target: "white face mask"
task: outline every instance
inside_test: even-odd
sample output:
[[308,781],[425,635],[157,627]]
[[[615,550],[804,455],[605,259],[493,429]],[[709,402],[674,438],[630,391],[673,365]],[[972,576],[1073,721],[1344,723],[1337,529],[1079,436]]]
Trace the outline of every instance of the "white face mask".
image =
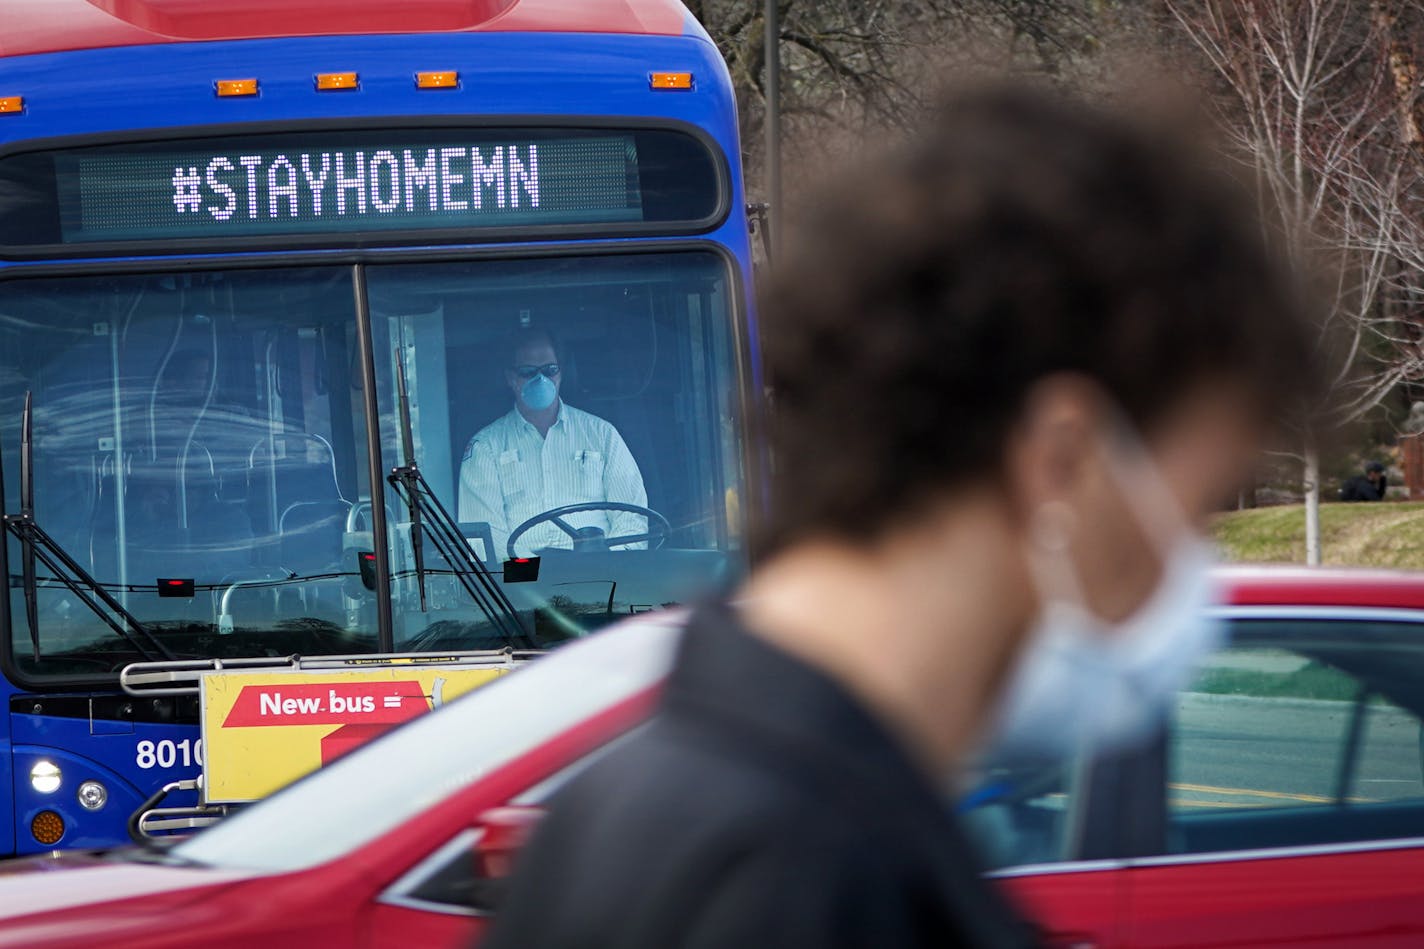
[[1063,536],[1039,537],[1031,554],[1042,610],[1000,700],[997,718],[986,738],[986,750],[995,756],[1065,759],[1078,752],[1122,750],[1149,738],[1161,724],[1177,692],[1188,684],[1198,662],[1222,641],[1223,626],[1204,612],[1216,599],[1209,571],[1214,559],[1210,545],[1193,529],[1145,449],[1137,445],[1133,477],[1117,474],[1121,489],[1148,539],[1156,544],[1164,566],[1160,582],[1144,604],[1122,622],[1109,623],[1087,609]]

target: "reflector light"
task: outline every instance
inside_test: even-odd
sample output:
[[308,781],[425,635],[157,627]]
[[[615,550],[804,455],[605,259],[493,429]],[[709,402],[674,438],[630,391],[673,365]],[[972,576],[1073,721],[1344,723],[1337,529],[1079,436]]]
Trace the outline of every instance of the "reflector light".
[[689,90],[693,88],[693,75],[689,72],[655,72],[650,74],[650,87],[655,90]]
[[36,841],[47,846],[57,843],[63,836],[65,829],[64,821],[58,814],[52,811],[42,811],[33,818],[31,825],[31,833]]
[[157,583],[159,597],[182,598],[192,598],[194,594],[194,580],[190,578],[158,578]]
[[254,78],[247,79],[223,80],[216,81],[216,94],[220,97],[239,97],[256,95],[258,91],[258,80]]
[[22,96],[10,96],[8,97],[0,97],[0,114],[11,114],[23,112],[24,100]]
[[342,72],[338,73],[322,73],[315,76],[316,89],[320,91],[345,90],[351,90],[359,88],[359,78],[357,72]]
[[421,89],[444,88],[453,88],[458,86],[459,78],[459,71],[450,70],[446,71],[424,71],[416,73],[416,86]]
[[533,582],[538,581],[541,561],[540,557],[521,557],[506,560],[503,564],[503,579],[505,583],[516,583]]

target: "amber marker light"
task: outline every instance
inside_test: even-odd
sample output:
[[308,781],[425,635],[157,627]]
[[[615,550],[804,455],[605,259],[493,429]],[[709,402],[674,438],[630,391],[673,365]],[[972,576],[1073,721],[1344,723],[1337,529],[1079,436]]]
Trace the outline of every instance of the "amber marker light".
[[655,90],[691,90],[693,86],[693,75],[689,72],[655,72],[650,74],[650,87]]
[[242,97],[258,95],[258,80],[254,78],[247,79],[221,80],[216,81],[216,94],[220,97]]
[[453,88],[457,87],[459,82],[459,72],[452,70],[443,71],[422,71],[416,73],[416,87],[422,89],[430,89]]
[[0,114],[16,114],[22,112],[24,107],[24,98],[21,96],[10,96],[6,97],[0,97]]
[[322,73],[315,76],[316,89],[320,91],[353,90],[359,88],[359,78],[357,72],[337,72],[335,73]]
[[39,843],[48,846],[55,844],[62,838],[65,828],[63,819],[55,812],[46,810],[39,813],[33,818],[31,825],[32,836]]

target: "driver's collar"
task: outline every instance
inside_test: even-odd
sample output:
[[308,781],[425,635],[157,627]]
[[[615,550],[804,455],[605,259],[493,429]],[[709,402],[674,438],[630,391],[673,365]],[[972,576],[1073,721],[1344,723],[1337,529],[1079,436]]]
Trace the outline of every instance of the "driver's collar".
[[[541,438],[546,437],[546,433],[540,433],[538,426],[528,419],[517,404],[511,409],[518,421],[539,434]],[[565,417],[564,411],[565,405],[560,398],[554,421],[549,425],[549,432],[562,425]]]

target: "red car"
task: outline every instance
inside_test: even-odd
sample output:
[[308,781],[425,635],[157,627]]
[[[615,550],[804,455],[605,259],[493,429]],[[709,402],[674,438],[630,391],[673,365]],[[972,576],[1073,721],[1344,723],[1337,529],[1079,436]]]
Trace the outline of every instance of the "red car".
[[[998,869],[994,873],[1060,946],[1424,945],[1424,768],[1419,724],[1424,708],[1424,577],[1378,573],[1226,570],[1232,642],[1208,661],[1158,742],[1133,754],[1050,768],[1002,761],[985,764],[957,806]],[[171,849],[60,855],[0,865],[0,945],[35,947],[87,946],[457,946],[471,942],[498,901],[500,882],[543,801],[567,778],[648,718],[677,641],[678,615],[656,614],[591,637],[404,727]]]

